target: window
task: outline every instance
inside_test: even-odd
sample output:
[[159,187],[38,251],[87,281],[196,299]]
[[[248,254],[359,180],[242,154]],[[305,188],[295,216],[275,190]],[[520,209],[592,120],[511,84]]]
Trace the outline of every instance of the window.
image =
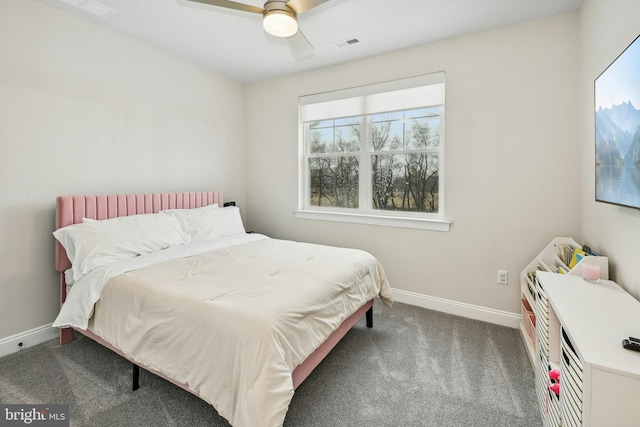
[[442,230],[448,230],[450,222],[444,218],[443,166],[444,140],[444,72],[396,81],[302,97],[300,101],[300,140],[299,207],[297,216],[303,218],[357,222]]

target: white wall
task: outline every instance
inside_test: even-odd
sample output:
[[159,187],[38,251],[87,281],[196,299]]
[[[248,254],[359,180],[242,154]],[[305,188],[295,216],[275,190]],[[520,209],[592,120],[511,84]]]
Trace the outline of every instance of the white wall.
[[[554,236],[563,235],[579,238],[580,226],[580,162],[576,161],[579,147],[577,103],[578,91],[578,14],[568,14],[458,38],[325,69],[298,74],[247,86],[247,175],[247,221],[254,230],[276,237],[362,248],[371,252],[381,260],[394,288],[430,296],[514,313],[519,312],[519,273]],[[449,233],[295,219],[292,212],[297,206],[297,104],[298,96],[433,72],[446,70],[446,214],[454,222]],[[509,286],[496,285],[496,269],[506,269],[509,273]]]
[[[638,212],[597,205],[591,201],[588,140],[592,118],[584,103],[594,77],[633,37],[632,16],[637,16],[638,6],[631,1],[596,1],[585,1],[584,12],[543,19],[243,87],[220,76],[148,45],[99,27],[34,0],[0,1],[0,280],[0,338],[52,322],[57,312],[57,277],[53,270],[54,199],[59,194],[201,190],[220,189],[243,206],[247,227],[271,236],[362,248],[379,256],[395,289],[516,313],[519,305],[519,272],[553,236],[563,235],[581,239],[581,206],[585,239],[615,259],[614,272],[633,278],[629,265],[635,235],[627,229],[637,225]],[[303,95],[443,70],[447,73],[446,171],[447,215],[454,223],[449,233],[295,219],[292,212],[297,204],[297,97]],[[597,232],[595,228],[624,221],[627,226],[623,236]],[[496,269],[508,269],[510,282],[506,287],[495,284]]]
[[582,178],[582,235],[594,248],[609,257],[611,278],[640,300],[640,211],[632,209],[595,202],[594,137],[594,81],[598,76],[640,33],[640,2],[636,0],[585,0],[580,11],[580,120]]
[[66,194],[223,190],[227,200],[234,199],[244,206],[244,87],[166,52],[105,29],[34,0],[2,0],[0,6],[0,338],[51,323],[58,311],[58,278],[54,272],[53,237],[55,196]]

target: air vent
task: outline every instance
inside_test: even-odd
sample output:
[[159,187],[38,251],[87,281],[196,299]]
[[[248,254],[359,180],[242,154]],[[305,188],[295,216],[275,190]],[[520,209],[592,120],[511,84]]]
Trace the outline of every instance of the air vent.
[[333,43],[333,45],[337,48],[343,48],[349,46],[355,45],[361,43],[361,42],[360,38],[356,37],[351,37],[351,38]]

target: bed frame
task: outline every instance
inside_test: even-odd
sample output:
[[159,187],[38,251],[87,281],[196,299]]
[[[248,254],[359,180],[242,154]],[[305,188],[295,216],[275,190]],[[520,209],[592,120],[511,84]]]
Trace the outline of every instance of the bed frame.
[[[216,203],[223,205],[223,192],[178,192],[176,193],[165,193],[61,196],[56,198],[56,229],[81,222],[82,218],[105,219],[137,214],[156,213],[165,209],[186,209],[197,208]],[[310,375],[313,370],[357,322],[365,313],[367,327],[373,327],[373,300],[370,300],[352,315],[335,331],[301,364],[292,373],[294,390]],[[151,368],[133,363],[127,356],[107,342],[90,331],[72,328],[60,329],[60,345],[72,342],[74,338],[74,330],[90,338],[132,362],[133,366],[133,389],[138,389],[139,366],[169,381],[193,394],[198,395],[185,384],[176,381]],[[65,302],[67,290],[64,271],[72,266],[62,245],[55,241],[55,266],[60,275],[60,304]]]

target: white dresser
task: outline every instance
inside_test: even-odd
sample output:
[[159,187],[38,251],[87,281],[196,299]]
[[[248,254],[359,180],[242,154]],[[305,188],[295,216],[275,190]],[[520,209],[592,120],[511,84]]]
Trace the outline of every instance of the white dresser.
[[[534,308],[537,320],[536,332],[538,341],[536,375],[536,391],[545,426],[640,427],[640,353],[622,348],[622,340],[631,336],[640,338],[640,302],[612,281],[602,280],[596,284],[590,283],[578,276],[538,272],[537,294]],[[549,369],[558,369],[561,373],[559,398],[548,389],[550,382],[548,374]]]

